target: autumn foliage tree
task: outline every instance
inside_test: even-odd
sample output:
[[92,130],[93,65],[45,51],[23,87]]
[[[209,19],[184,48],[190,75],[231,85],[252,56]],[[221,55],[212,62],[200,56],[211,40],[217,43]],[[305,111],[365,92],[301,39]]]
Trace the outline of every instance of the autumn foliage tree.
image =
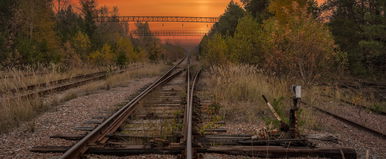
[[13,21],[8,21],[8,24],[3,25],[10,25],[12,29],[8,32],[12,42],[6,47],[10,49],[7,50],[9,56],[2,60],[4,65],[15,65],[43,63],[59,62],[63,54],[60,45],[59,39],[55,31],[55,18],[54,13],[51,7],[51,2],[44,0],[37,0],[23,1],[16,1],[10,7],[11,14],[8,14]]
[[327,26],[316,19],[309,5],[311,3],[307,0],[271,0],[268,7],[261,7],[269,13],[263,15],[271,15],[262,21],[258,19],[260,17],[248,14],[239,20],[234,33],[228,36],[220,36],[216,34],[213,36],[205,37],[200,45],[201,55],[208,65],[215,65],[222,64],[227,62],[251,64],[264,69],[266,72],[270,72],[279,76],[296,77],[300,77],[305,81],[312,81],[321,77],[321,73],[327,73],[332,70],[339,70],[344,67],[346,55],[337,48],[332,35]]
[[[140,37],[133,38],[129,33],[129,28],[128,23],[120,22],[116,19],[117,23],[105,22],[96,22],[96,16],[109,16],[113,19],[120,15],[118,7],[109,8],[105,6],[98,7],[96,0],[85,0],[79,1],[79,11],[75,11],[69,0],[4,0],[0,2],[0,67],[22,67],[26,65],[38,66],[36,65],[47,66],[53,63],[61,65],[69,68],[74,67],[78,67],[84,64],[90,65],[90,64],[106,66],[117,65],[123,67],[128,64],[140,61],[144,61],[148,59],[153,62],[158,62],[162,60],[176,59],[168,56],[173,56],[180,57],[179,53],[186,51],[171,44],[164,45],[156,36]],[[139,29],[143,29],[151,34],[148,24],[139,24]]]
[[264,29],[261,33],[263,50],[265,50],[265,67],[277,73],[285,74],[302,77],[305,80],[312,80],[319,77],[323,74],[327,73],[332,70],[337,68],[344,62],[345,54],[335,50],[336,49],[333,37],[327,26],[313,18],[312,14],[308,12],[308,8],[307,1],[303,0],[294,1],[292,0],[273,0],[270,5],[269,10],[274,16],[265,21],[262,27]]

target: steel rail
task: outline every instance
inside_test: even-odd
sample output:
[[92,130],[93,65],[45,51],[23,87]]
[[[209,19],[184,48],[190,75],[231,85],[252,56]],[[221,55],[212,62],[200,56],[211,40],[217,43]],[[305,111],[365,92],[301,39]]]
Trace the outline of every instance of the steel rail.
[[317,111],[330,116],[340,121],[350,125],[359,129],[367,132],[375,136],[377,136],[381,138],[386,140],[386,134],[385,134],[374,129],[369,127],[365,126],[353,121],[338,115],[331,112],[315,106],[313,106],[305,102],[302,102],[302,103],[311,108]]
[[348,101],[344,99],[338,98],[336,98],[330,95],[323,95],[323,94],[321,95],[329,98],[334,99],[339,101],[350,105],[355,107],[359,109],[362,109],[367,110],[380,115],[386,116],[386,112],[380,111],[381,110],[376,110],[376,109],[369,106],[359,104]]
[[191,106],[190,99],[191,98],[190,93],[191,93],[190,88],[190,58],[188,58],[187,78],[187,79],[187,90],[186,88],[187,94],[187,102],[184,120],[185,130],[184,134],[184,139],[186,146],[186,152],[185,150],[186,155],[186,159],[189,159],[189,156],[192,157],[191,146],[189,150],[188,146],[189,144],[189,121],[190,123],[189,116],[191,110]]
[[[12,92],[14,96],[16,92],[17,93],[30,91],[33,91],[39,89],[44,89],[49,87],[53,87],[52,89],[48,89],[36,92],[29,93],[25,95],[21,95],[20,98],[30,97],[34,95],[44,95],[51,92],[58,92],[55,90],[60,90],[63,88],[67,88],[65,87],[71,88],[78,86],[85,83],[99,79],[106,77],[110,74],[118,74],[128,70],[129,69],[115,69],[111,71],[102,71],[86,74],[79,74],[75,76],[67,78],[64,78],[47,82],[29,85],[24,87],[20,87],[11,89],[4,90],[0,90],[0,97],[3,97],[11,94]],[[136,67],[132,69],[136,69],[139,67]],[[65,83],[70,83],[68,84]]]
[[[42,96],[47,95],[53,93],[64,91],[69,89],[81,86],[91,82],[100,80],[104,79],[108,77],[108,75],[119,74],[125,72],[125,70],[116,70],[112,72],[97,73],[93,73],[93,76],[89,75],[81,77],[76,77],[79,79],[74,79],[74,81],[76,82],[68,83],[69,82],[73,79],[69,79],[68,81],[60,83],[54,84],[53,83],[51,88],[48,88],[49,85],[47,85],[47,88],[43,87],[42,86],[43,90],[41,90],[21,95],[17,96],[11,96],[5,97],[0,94],[0,97],[3,98],[10,100],[15,100],[29,98],[36,96]],[[34,89],[30,90],[28,91],[33,91]],[[67,83],[68,84],[63,84],[63,83]],[[75,81],[75,80],[77,80],[79,81]],[[19,91],[22,92],[24,91]]]
[[[40,75],[38,76],[43,75],[49,74],[46,72],[39,72],[37,73],[30,73],[21,75],[20,77],[28,77],[36,75]],[[0,79],[9,79],[18,77],[19,76],[15,76],[9,75],[11,76],[3,75],[1,77],[0,75]],[[2,73],[1,71],[0,73]]]
[[5,90],[0,91],[0,95],[7,93],[7,92],[14,93],[21,91],[28,91],[33,90],[37,88],[45,87],[53,85],[60,84],[71,81],[71,80],[75,80],[87,78],[93,77],[101,75],[108,73],[108,71],[99,71],[101,72],[97,72],[88,74],[83,74],[72,77],[56,80],[42,83],[29,85],[25,87],[22,87]]
[[188,108],[188,117],[187,115],[188,123],[187,137],[186,148],[186,159],[192,159],[193,157],[192,140],[192,129],[193,123],[192,125],[193,107],[193,101],[195,86],[198,80],[199,75],[201,71],[200,69],[200,71],[196,73],[195,77],[194,77],[192,85],[189,91],[190,91],[188,101],[189,99]]
[[107,134],[109,134],[114,128],[115,130],[119,127],[115,127],[120,123],[124,123],[123,117],[127,117],[131,111],[132,113],[133,108],[139,101],[141,99],[151,91],[162,83],[171,78],[176,74],[169,75],[185,60],[185,58],[180,61],[163,75],[149,86],[137,96],[111,116],[107,119],[101,124],[97,126],[97,127],[69,149],[59,158],[62,159],[68,159],[81,158],[84,153],[86,153],[89,147],[88,147],[91,143],[95,143],[105,138]]

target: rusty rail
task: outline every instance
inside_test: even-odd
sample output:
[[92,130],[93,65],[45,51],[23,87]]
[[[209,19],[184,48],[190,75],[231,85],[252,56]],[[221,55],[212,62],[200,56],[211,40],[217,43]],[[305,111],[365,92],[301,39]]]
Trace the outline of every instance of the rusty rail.
[[177,66],[178,66],[186,59],[184,58],[162,76],[154,82],[143,91],[137,96],[111,116],[107,119],[101,124],[97,126],[97,127],[69,149],[61,156],[61,159],[68,159],[81,158],[83,154],[87,152],[90,144],[95,143],[101,143],[106,142],[107,138],[105,137],[112,132],[116,131],[119,127],[131,113],[135,110],[135,106],[139,101],[141,99],[146,95],[157,87],[161,84],[170,79],[174,77],[182,71],[182,70],[172,74],[172,72],[176,70]]
[[[14,93],[25,91],[31,91],[41,88],[52,86],[56,86],[60,85],[77,80],[88,79],[83,81],[85,81],[95,79],[102,76],[106,76],[110,73],[121,73],[125,71],[125,69],[121,70],[117,69],[115,69],[111,71],[101,71],[92,73],[84,74],[79,74],[75,76],[67,78],[60,79],[47,82],[40,83],[36,84],[32,84],[24,87],[20,87],[11,89],[1,90],[0,92],[0,96],[11,93],[16,94]],[[139,67],[135,67],[132,69],[136,69]],[[73,82],[76,83],[78,82]]]
[[188,60],[187,79],[187,101],[185,117],[185,132],[186,152],[186,159],[191,159],[192,157],[192,146],[191,141],[192,143],[191,136],[191,123],[192,117],[191,119],[192,112],[191,101],[190,78],[190,57]]
[[[192,122],[193,112],[193,104],[194,92],[196,84],[198,80],[198,78],[201,72],[201,70],[198,72],[197,72],[192,82],[192,85],[190,89],[189,89],[188,90],[188,95],[187,114],[187,131],[186,138],[187,136],[186,147],[186,159],[192,159],[194,155],[193,154],[192,142],[193,138],[192,133],[193,120]],[[189,87],[188,85],[188,89]]]
[[41,83],[37,84],[29,85],[25,87],[21,87],[7,90],[4,90],[0,92],[0,95],[8,92],[13,93],[15,93],[21,91],[28,91],[43,87],[47,87],[47,86],[60,84],[74,80],[88,78],[97,76],[102,75],[107,73],[107,71],[99,71],[101,72],[89,73],[91,74],[78,75],[73,77],[57,80],[52,81],[45,83]]
[[338,120],[348,124],[352,126],[367,132],[379,137],[386,140],[386,134],[383,133],[368,127],[358,123],[345,118],[339,115],[335,114],[331,112],[315,106],[313,106],[307,103],[302,101],[303,104],[306,105],[311,108],[317,111],[330,116]]
[[[127,104],[104,121],[89,133],[84,136],[55,136],[55,138],[61,138],[69,140],[80,140],[76,144],[71,147],[65,146],[49,146],[35,147],[32,152],[48,153],[57,152],[55,153],[65,152],[61,158],[81,158],[85,154],[112,155],[118,156],[148,154],[162,154],[179,155],[189,159],[196,158],[195,153],[215,153],[237,155],[245,155],[249,156],[271,158],[280,157],[284,158],[293,157],[308,157],[345,158],[356,159],[356,153],[354,149],[348,148],[315,148],[308,140],[301,138],[290,139],[286,138],[282,139],[266,140],[256,138],[250,135],[223,135],[219,134],[208,136],[193,135],[193,127],[196,121],[193,117],[197,117],[197,112],[193,104],[200,101],[194,94],[201,70],[196,73],[192,78],[191,73],[190,62],[188,58],[188,64],[186,71],[186,104],[185,108],[182,107],[184,103],[179,102],[180,109],[185,109],[183,117],[184,122],[181,133],[179,128],[175,136],[177,140],[157,143],[155,140],[139,144],[135,144],[119,143],[116,141],[111,142],[111,140],[118,139],[122,139],[128,137],[132,138],[133,136],[127,136],[115,134],[130,115],[134,116],[138,101],[144,101],[145,96],[150,93],[156,88],[172,79],[184,70],[180,69],[172,70],[183,61],[182,60],[165,74],[143,90]],[[149,137],[145,135],[140,138],[156,138],[153,136]],[[177,118],[182,119],[182,115]],[[219,143],[220,145],[212,144]]]

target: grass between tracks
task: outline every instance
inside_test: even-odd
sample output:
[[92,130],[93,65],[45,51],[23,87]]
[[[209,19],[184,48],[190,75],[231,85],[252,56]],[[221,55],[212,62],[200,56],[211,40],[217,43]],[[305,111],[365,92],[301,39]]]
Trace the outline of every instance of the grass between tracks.
[[[40,114],[53,108],[57,105],[64,102],[75,98],[79,96],[87,95],[102,89],[108,90],[114,87],[123,86],[131,80],[136,80],[148,77],[153,77],[159,75],[166,70],[167,66],[163,64],[143,64],[147,67],[142,67],[135,69],[131,69],[129,65],[129,71],[119,74],[109,76],[104,80],[89,83],[80,87],[72,89],[46,97],[33,97],[26,99],[18,99],[0,98],[0,133],[6,132],[13,128],[18,126],[26,121],[30,120]],[[70,70],[64,73],[54,72],[46,74],[40,78],[38,74],[26,77],[21,75],[32,72],[25,72],[13,70],[7,73],[15,77],[16,77],[16,81],[9,79],[2,79],[10,84],[8,85],[3,83],[3,89],[16,88],[26,86],[30,84],[37,84],[33,82],[41,83],[71,77],[75,75],[93,72],[97,72],[101,70],[100,68],[96,68],[92,69],[89,68],[85,69]],[[17,82],[17,78],[21,79]],[[31,81],[29,82],[23,82],[25,81]]]

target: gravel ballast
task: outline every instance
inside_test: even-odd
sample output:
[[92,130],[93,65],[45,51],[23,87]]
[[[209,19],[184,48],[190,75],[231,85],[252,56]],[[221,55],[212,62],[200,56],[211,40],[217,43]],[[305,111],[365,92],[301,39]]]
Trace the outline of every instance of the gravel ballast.
[[87,121],[92,120],[92,117],[104,115],[103,112],[110,111],[117,105],[125,101],[132,94],[145,85],[156,79],[154,78],[141,78],[143,79],[129,81],[128,83],[119,87],[112,88],[109,90],[99,90],[88,95],[75,98],[57,106],[35,118],[31,121],[25,123],[7,133],[0,135],[0,157],[5,159],[10,158],[50,158],[61,154],[43,154],[30,152],[30,149],[35,146],[64,146],[73,144],[73,142],[59,139],[51,139],[50,136],[59,134],[64,135],[77,135],[85,133],[72,129],[81,125]]

